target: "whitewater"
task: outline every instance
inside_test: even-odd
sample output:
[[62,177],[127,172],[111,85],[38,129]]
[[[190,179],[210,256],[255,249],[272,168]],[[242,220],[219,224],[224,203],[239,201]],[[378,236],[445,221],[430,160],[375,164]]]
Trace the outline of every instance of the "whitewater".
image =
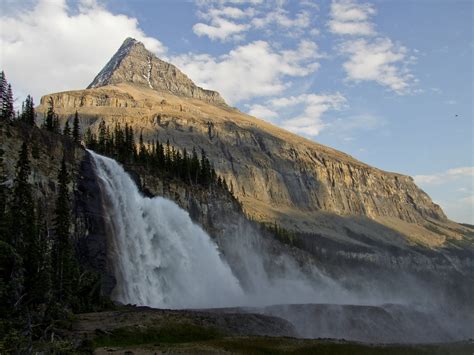
[[[223,243],[225,254],[233,260],[234,267],[238,265],[240,279],[235,275],[216,244],[203,229],[192,221],[188,213],[172,201],[161,197],[148,198],[142,195],[135,183],[119,163],[114,160],[89,151],[94,160],[96,173],[100,181],[108,228],[108,248],[109,258],[112,262],[117,283],[111,297],[119,303],[149,306],[157,308],[202,308],[250,306],[258,306],[281,303],[299,303],[320,302],[326,299],[335,300],[335,295],[343,297],[346,293],[331,280],[316,272],[311,279],[302,273],[291,259],[266,255],[263,250],[257,250],[253,242],[260,239],[245,228],[238,230]],[[266,257],[278,270],[278,275],[269,275],[262,264]],[[318,275],[318,283],[314,279],[314,275]]]

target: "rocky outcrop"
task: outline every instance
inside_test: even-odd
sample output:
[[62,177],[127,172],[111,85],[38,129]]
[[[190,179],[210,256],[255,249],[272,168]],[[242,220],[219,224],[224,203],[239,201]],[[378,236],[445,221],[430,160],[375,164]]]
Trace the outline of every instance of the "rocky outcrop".
[[189,78],[173,65],[163,61],[147,50],[142,43],[131,38],[127,38],[117,52],[95,78],[88,88],[95,88],[107,85],[122,83],[130,83],[153,90],[164,91],[177,95],[202,100],[214,104],[225,105],[225,101],[222,98],[219,93],[196,86]]

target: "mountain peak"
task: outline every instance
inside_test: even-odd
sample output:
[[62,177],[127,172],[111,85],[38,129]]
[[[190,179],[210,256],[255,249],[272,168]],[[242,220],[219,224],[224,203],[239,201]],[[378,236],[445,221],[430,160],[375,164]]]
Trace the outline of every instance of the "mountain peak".
[[133,38],[128,37],[117,51],[88,87],[88,89],[122,83],[127,83],[162,92],[170,93],[175,95],[193,98],[205,101],[214,104],[227,105],[218,92],[204,89],[198,86],[175,66],[162,60],[145,48],[144,44]]

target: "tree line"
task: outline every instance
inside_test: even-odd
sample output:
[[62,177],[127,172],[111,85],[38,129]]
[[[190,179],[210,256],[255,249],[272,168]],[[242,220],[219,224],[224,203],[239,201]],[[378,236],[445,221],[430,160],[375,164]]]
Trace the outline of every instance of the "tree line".
[[124,164],[131,164],[144,167],[146,171],[163,177],[174,178],[193,185],[200,185],[206,188],[211,186],[215,186],[229,190],[225,179],[217,175],[213,165],[208,158],[203,148],[199,155],[194,147],[190,155],[185,148],[181,151],[170,145],[169,139],[164,144],[158,140],[149,141],[145,144],[142,133],[139,134],[138,145],[135,141],[135,133],[133,128],[127,124],[123,126],[117,123],[112,128],[101,121],[99,125],[97,134],[93,133],[89,127],[84,135],[84,142],[87,147],[101,154],[109,156]]
[[[30,126],[36,126],[36,113],[32,96],[28,95],[22,105],[21,112],[15,112],[14,107],[14,101],[11,84],[7,80],[5,73],[1,70],[0,75],[0,120],[6,122],[22,122]],[[65,135],[73,139],[76,143],[80,142],[81,138],[79,120],[77,110],[73,119],[73,125],[71,128],[67,120],[62,130],[60,125],[59,118],[54,109],[54,102],[52,96],[48,100],[48,108],[43,121],[41,127],[51,132]]]

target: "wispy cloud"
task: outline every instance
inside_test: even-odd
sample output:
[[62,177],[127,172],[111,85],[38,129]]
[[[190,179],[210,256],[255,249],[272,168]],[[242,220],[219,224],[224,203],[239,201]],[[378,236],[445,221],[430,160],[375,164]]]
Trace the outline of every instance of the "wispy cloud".
[[377,13],[375,7],[369,3],[360,3],[355,0],[332,0],[330,18],[328,22],[328,27],[333,34],[343,36],[343,41],[337,47],[339,53],[347,58],[343,65],[346,75],[346,80],[356,82],[364,82],[373,81],[399,94],[406,94],[412,92],[411,88],[417,80],[408,68],[416,59],[410,52],[408,48],[377,32],[371,18]]
[[332,2],[331,6],[330,15],[331,17],[328,23],[329,28],[331,32],[340,35],[355,35],[370,36],[376,34],[373,23],[371,22],[371,18],[376,12],[375,8],[370,4],[366,3],[362,4],[349,0],[338,0]]
[[323,121],[323,116],[327,111],[334,110],[339,110],[345,106],[346,102],[346,98],[339,93],[334,94],[326,94],[322,95],[314,94],[305,94],[294,96],[274,98],[267,101],[264,105],[258,104],[250,107],[249,113],[257,117],[269,120],[279,126],[297,134],[312,137],[317,136],[328,124]]
[[457,168],[453,168],[446,171],[429,175],[418,175],[414,176],[415,182],[421,185],[434,185],[441,184],[455,180],[465,177],[469,177],[474,178],[474,167],[459,167]]
[[191,53],[174,57],[170,59],[199,84],[207,88],[217,89],[230,103],[234,103],[251,98],[277,95],[289,87],[289,83],[284,81],[284,77],[303,77],[316,71],[319,67],[317,60],[320,56],[317,45],[310,41],[304,40],[299,43],[297,48],[293,49],[276,50],[267,41],[256,41],[234,48],[227,54],[216,57],[206,54],[197,54]]
[[275,34],[296,37],[301,36],[305,30],[314,34],[317,30],[312,24],[312,12],[317,11],[318,7],[303,3],[300,5],[306,8],[302,9],[293,16],[284,7],[285,1],[278,1],[273,1],[262,2],[244,1],[240,2],[222,1],[198,1],[197,3],[200,9],[197,15],[206,22],[199,22],[193,26],[193,32],[199,36],[207,36],[212,40],[228,41],[231,40],[241,40],[245,38],[246,33],[252,30],[261,31],[268,34]]

